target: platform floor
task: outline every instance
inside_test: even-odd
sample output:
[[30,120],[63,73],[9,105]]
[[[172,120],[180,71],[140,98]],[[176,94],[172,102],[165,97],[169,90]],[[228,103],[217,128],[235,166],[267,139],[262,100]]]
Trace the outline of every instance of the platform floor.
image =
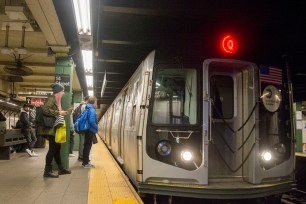
[[113,159],[105,146],[100,140],[97,144],[93,145],[91,155],[91,159],[96,168],[90,169],[84,169],[81,164],[77,159],[77,152],[75,152],[76,157],[69,157],[69,163],[72,175],[62,175],[58,178],[43,178],[43,172],[45,161],[45,156],[49,147],[35,149],[39,156],[37,157],[30,157],[25,153],[13,153],[10,160],[0,160],[0,204],[49,204],[55,204],[59,203],[68,204],[101,204],[113,203],[118,204],[124,203],[125,204],[143,203],[127,178]]

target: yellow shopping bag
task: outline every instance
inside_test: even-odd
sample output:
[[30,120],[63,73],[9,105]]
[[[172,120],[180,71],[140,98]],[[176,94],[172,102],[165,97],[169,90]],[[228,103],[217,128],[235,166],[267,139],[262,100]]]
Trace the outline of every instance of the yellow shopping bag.
[[55,140],[56,143],[65,143],[66,141],[66,124],[64,120],[64,125],[56,129]]

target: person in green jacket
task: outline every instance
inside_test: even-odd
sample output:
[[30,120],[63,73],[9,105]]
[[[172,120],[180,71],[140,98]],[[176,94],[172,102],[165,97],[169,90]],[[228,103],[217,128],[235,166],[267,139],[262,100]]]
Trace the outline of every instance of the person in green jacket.
[[[58,175],[71,174],[71,171],[64,168],[62,164],[60,154],[61,144],[55,142],[55,138],[56,128],[52,127],[37,127],[39,128],[38,132],[44,132],[44,135],[47,135],[47,139],[49,140],[49,148],[48,152],[46,156],[46,163],[44,173],[44,177],[57,178],[58,178]],[[59,115],[65,116],[69,113],[67,111],[63,111],[61,105],[61,99],[64,94],[65,94],[64,89],[64,88],[61,84],[55,83],[51,85],[53,93],[46,101],[44,105],[42,106],[43,114],[47,116],[52,116],[56,117]],[[52,170],[52,163],[53,157],[58,166],[58,174],[54,174]]]

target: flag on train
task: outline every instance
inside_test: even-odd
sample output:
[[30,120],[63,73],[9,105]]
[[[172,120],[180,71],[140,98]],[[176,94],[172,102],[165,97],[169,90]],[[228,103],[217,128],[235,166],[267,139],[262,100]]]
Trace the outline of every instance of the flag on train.
[[282,69],[268,66],[262,65],[260,67],[260,82],[264,83],[280,85],[282,84]]

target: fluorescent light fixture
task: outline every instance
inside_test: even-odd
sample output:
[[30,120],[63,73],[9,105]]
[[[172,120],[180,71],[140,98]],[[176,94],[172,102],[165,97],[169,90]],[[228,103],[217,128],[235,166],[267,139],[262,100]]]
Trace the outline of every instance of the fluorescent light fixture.
[[91,35],[91,24],[90,15],[91,17],[90,10],[90,4],[89,0],[73,0],[74,9],[75,11],[75,15],[78,31],[79,34]]
[[101,90],[101,97],[103,97],[105,90],[107,82],[107,74],[105,70],[104,77]]
[[93,90],[88,90],[88,94],[89,96],[93,96],[94,94],[93,95]]
[[92,51],[90,50],[82,50],[82,54],[85,72],[86,73],[92,73]]
[[9,102],[6,103],[12,105],[14,106],[18,106],[16,104]]
[[88,88],[92,88],[93,86],[93,76],[91,75],[86,75],[86,79],[87,85]]

